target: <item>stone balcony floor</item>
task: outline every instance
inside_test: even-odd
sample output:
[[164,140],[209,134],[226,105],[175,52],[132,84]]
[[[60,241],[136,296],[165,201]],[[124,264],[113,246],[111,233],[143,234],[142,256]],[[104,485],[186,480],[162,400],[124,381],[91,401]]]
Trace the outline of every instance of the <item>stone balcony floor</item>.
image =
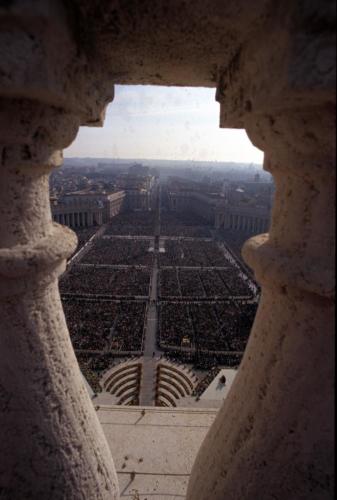
[[190,472],[200,445],[216,415],[217,410],[205,409],[142,407],[100,406],[97,413],[112,452],[119,480],[121,498],[132,500],[180,500],[185,498]]

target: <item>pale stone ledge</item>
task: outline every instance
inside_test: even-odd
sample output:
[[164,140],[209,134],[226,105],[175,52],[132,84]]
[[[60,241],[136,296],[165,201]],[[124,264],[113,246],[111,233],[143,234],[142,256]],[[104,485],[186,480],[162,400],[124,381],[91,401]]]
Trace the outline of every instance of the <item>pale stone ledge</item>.
[[140,500],[150,499],[165,500],[181,500],[185,498],[190,472],[198,450],[205,436],[217,413],[216,409],[202,409],[138,407],[100,406],[97,412],[114,459],[119,481],[121,499]]

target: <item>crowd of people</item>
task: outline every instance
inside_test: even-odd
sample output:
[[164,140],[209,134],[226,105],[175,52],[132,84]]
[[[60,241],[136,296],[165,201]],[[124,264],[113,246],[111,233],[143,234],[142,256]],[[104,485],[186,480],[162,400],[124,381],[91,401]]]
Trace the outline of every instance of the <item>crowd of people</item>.
[[98,358],[93,356],[86,352],[82,353],[77,352],[76,354],[77,360],[79,364],[80,369],[83,375],[94,392],[94,393],[98,393],[102,391],[101,387],[99,383],[100,377],[100,371],[95,371],[91,366],[93,360]]
[[233,296],[243,296],[252,297],[253,293],[248,281],[243,277],[241,272],[237,267],[232,266],[227,268],[223,270],[219,270],[218,273],[221,279],[229,291],[229,294]]
[[[192,364],[200,370],[214,370],[220,365],[236,367],[240,363],[250,332],[257,306],[246,301],[255,294],[238,267],[227,258],[223,250],[216,242],[203,239],[211,236],[210,228],[203,223],[200,218],[191,214],[180,215],[163,211],[161,218],[161,235],[181,237],[165,240],[165,253],[159,253],[159,286],[158,307],[159,321],[157,345],[170,360]],[[108,225],[102,237],[94,239],[87,252],[83,252],[80,262],[72,265],[60,280],[60,288],[66,317],[72,340],[83,372],[93,387],[98,389],[98,376],[115,362],[117,356],[125,352],[140,352],[143,348],[146,299],[148,299],[152,264],[154,239],[117,238],[117,235],[154,236],[155,216],[154,212],[129,212],[116,215]],[[78,230],[82,246],[96,232],[98,228]],[[201,238],[192,241],[183,238]],[[137,301],[141,295],[145,301]],[[200,384],[199,392],[205,386]]]
[[203,219],[192,213],[184,212],[183,213],[166,211],[162,211],[161,216],[161,234],[164,236],[175,236],[195,238],[211,238],[212,235],[210,230],[211,226],[205,225],[205,221]]
[[119,238],[115,238],[109,239],[99,238],[94,241],[90,249],[81,259],[81,263],[116,265],[141,265],[150,266],[153,261],[153,252],[149,252],[149,248],[153,246],[153,240],[139,240]]
[[187,226],[168,224],[161,224],[161,236],[168,236],[190,238],[211,238],[211,233],[209,228],[202,226]]
[[110,332],[111,327],[117,314],[118,304],[112,302],[94,301],[85,301],[74,298],[68,299],[62,299],[63,307],[67,323],[74,349],[95,350],[101,351],[107,349]]
[[110,352],[113,351],[142,351],[145,309],[145,302],[120,302],[89,300],[85,300],[74,297],[70,298],[68,297],[62,299],[64,311],[73,346],[75,350],[86,350]]
[[175,347],[182,347],[180,346],[190,347],[194,347],[194,332],[189,313],[189,307],[187,304],[167,302],[160,305],[159,312],[159,344],[161,348],[168,346]]
[[111,297],[125,297],[148,296],[150,280],[150,271],[147,269],[140,269],[136,267],[130,267],[123,269],[115,269],[107,267],[98,267],[78,264],[72,266],[68,272],[60,278],[60,291],[64,294],[78,294],[101,295],[107,295]]
[[201,351],[224,352],[244,352],[256,312],[257,304],[243,303],[239,305],[231,301],[223,302],[216,301],[212,303],[181,303],[165,302],[160,305],[159,342],[161,348],[171,347],[188,348]]
[[175,297],[196,297],[200,298],[205,297],[211,298],[240,297],[252,297],[253,291],[250,287],[248,282],[241,274],[239,269],[229,264],[227,269],[219,270],[192,270],[177,268],[162,268],[159,275],[160,285],[159,290],[160,298]]
[[168,348],[164,347],[165,357],[172,361],[179,363],[184,363],[192,365],[194,370],[202,371],[206,371],[214,367],[219,367],[238,368],[242,359],[242,353],[229,353],[209,351],[194,351]]
[[217,269],[213,271],[200,271],[199,274],[205,292],[208,297],[225,297],[229,295],[229,291],[225,284],[221,278]]
[[142,351],[143,347],[144,323],[145,320],[146,302],[122,302],[119,304],[118,315],[111,331],[111,338],[110,351]]
[[184,351],[177,349],[170,349],[164,348],[165,354],[165,358],[173,362],[179,363],[194,364],[196,357],[195,352],[193,351]]
[[203,349],[215,351],[223,351],[244,352],[256,312],[257,304],[241,304],[239,307],[236,303],[230,302],[216,302],[213,304],[201,304],[203,305],[192,304],[190,308],[195,334],[196,343],[199,349]]
[[159,298],[178,296],[180,296],[179,282],[176,269],[161,269],[159,276]]
[[223,253],[214,241],[192,241],[183,239],[177,240],[166,239],[165,242],[165,253],[160,254],[160,266],[175,266],[198,267],[204,267],[225,266],[229,264]]
[[154,231],[154,224],[155,216],[154,212],[146,211],[131,211],[129,212],[123,212],[119,214],[112,218],[107,227],[104,234],[107,235],[128,235],[135,236],[140,235],[149,236],[153,235]]
[[203,304],[191,304],[189,308],[195,334],[195,341],[197,349],[203,349],[217,351],[215,350],[223,351],[227,350],[227,344],[225,340],[225,335],[221,335],[219,331],[219,323],[216,315],[214,306],[211,304],[201,303]]
[[180,286],[181,296],[190,296],[201,297],[205,295],[204,288],[198,272],[186,270],[178,269],[178,277]]
[[[254,276],[254,272],[247,264],[243,259],[241,254],[243,243],[248,240],[247,234],[243,235],[240,231],[236,235],[236,231],[228,230],[223,230],[221,237],[226,248],[232,255],[235,259],[237,263],[246,275],[248,275],[250,279],[254,284],[257,291],[260,292],[261,289],[259,284],[255,280]],[[228,233],[228,238],[223,235]]]
[[113,367],[116,364],[120,362],[123,358],[117,358],[115,354],[107,351],[102,352],[94,351],[77,351],[76,354],[77,359],[81,367],[85,365],[88,370],[95,373],[99,377],[106,371]]
[[207,228],[205,220],[196,214],[190,211],[183,211],[177,212],[179,211],[161,210],[161,225],[167,225],[183,227],[191,227],[191,226],[195,227],[202,226]]
[[82,373],[95,393],[99,393],[102,390],[99,382],[104,372],[110,369],[117,364],[128,359],[132,359],[133,356],[121,357],[117,357],[115,352],[78,351],[77,350],[76,355]]
[[243,245],[249,238],[253,236],[253,234],[248,234],[244,231],[235,230],[231,229],[221,229],[220,233],[221,237],[239,261],[240,261],[246,265],[243,260],[241,252]]

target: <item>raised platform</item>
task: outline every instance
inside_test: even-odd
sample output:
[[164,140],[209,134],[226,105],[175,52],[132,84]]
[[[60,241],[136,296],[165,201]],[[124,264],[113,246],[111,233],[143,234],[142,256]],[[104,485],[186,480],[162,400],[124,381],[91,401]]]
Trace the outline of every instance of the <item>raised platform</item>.
[[[200,397],[200,400],[205,401],[219,401],[220,405],[227,396],[237,374],[237,370],[225,368],[221,370],[202,394]],[[221,383],[221,377],[225,376],[226,380],[225,384]]]
[[192,466],[201,443],[205,436],[216,415],[217,410],[211,409],[201,409],[109,406],[101,406],[97,413],[112,452],[119,480],[121,499],[138,500],[181,500],[185,498],[188,481]]

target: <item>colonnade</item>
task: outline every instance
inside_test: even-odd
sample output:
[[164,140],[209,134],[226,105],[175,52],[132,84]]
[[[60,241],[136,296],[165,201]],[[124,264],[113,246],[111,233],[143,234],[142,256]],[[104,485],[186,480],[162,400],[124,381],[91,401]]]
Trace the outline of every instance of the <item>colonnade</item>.
[[110,218],[114,217],[120,213],[123,208],[123,206],[125,195],[118,200],[114,200],[111,202],[110,203],[109,214],[109,218]]
[[95,223],[99,225],[103,224],[103,214],[100,212],[96,213],[88,212],[72,212],[68,213],[53,213],[52,217],[54,221],[72,228],[89,227],[93,226]]
[[239,214],[231,213],[225,214],[216,214],[216,227],[220,228],[243,231],[249,233],[255,233],[255,234],[267,232],[269,228],[270,219],[251,215]]
[[268,231],[269,222],[268,219],[263,219],[256,217],[234,214],[230,214],[229,219],[230,219],[229,224],[229,228],[239,230],[250,232],[262,233]]

